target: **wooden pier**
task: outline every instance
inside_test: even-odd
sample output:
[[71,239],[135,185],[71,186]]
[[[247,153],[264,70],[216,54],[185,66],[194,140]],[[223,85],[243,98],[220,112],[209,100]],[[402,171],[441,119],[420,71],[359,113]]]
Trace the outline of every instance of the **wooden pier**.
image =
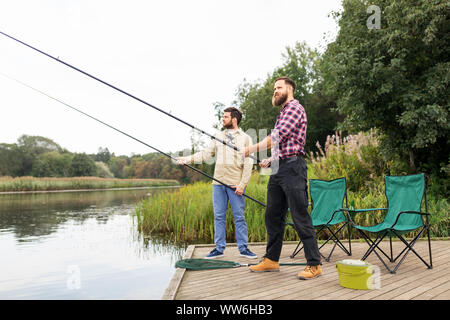
[[[304,266],[280,266],[280,272],[253,273],[249,271],[247,267],[194,271],[182,269],[177,269],[162,298],[164,300],[314,300],[330,300],[334,299],[345,300],[359,299],[368,300],[376,299],[389,300],[450,300],[450,240],[436,240],[431,243],[432,249],[433,269],[429,269],[411,252],[399,268],[396,274],[390,274],[373,253],[366,261],[379,268],[379,288],[368,290],[357,290],[341,287],[336,266],[336,261],[344,259],[359,259],[369,247],[365,242],[352,242],[353,255],[349,257],[340,249],[336,248],[329,262],[323,261],[323,275],[315,279],[305,281],[297,279],[297,273],[302,270]],[[265,243],[251,243],[248,247],[258,255],[258,259],[250,259],[240,256],[236,245],[228,244],[223,257],[219,259],[248,263],[258,262],[265,252]],[[293,260],[289,256],[297,244],[293,242],[284,242],[280,262],[305,262],[303,250]],[[202,258],[213,249],[214,245],[190,245],[183,258]],[[416,251],[427,261],[428,257],[428,241],[418,241],[415,246]],[[401,242],[393,241],[394,254],[403,248]],[[331,250],[332,244],[327,244],[321,251],[325,254]],[[388,253],[389,242],[385,242],[385,248]]]

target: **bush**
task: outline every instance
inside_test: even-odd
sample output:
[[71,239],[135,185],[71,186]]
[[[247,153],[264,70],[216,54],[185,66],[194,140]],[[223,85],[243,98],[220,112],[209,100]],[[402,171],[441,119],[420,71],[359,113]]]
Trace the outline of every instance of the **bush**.
[[324,148],[318,143],[316,145],[320,152],[310,152],[309,159],[308,177],[317,179],[330,180],[345,177],[347,178],[348,188],[351,191],[367,192],[373,185],[379,184],[387,168],[385,163],[379,154],[378,146],[379,144],[376,131],[372,130],[367,133],[361,132],[356,135],[350,135],[344,138],[339,132],[332,136],[328,136]]

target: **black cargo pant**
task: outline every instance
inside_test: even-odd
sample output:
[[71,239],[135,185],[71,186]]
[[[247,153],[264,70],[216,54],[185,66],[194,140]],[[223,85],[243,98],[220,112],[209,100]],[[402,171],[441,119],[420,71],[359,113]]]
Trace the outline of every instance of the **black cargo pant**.
[[278,262],[281,253],[287,210],[290,210],[294,225],[304,246],[304,251],[308,265],[314,266],[320,264],[320,255],[317,242],[316,237],[311,218],[307,211],[308,204],[307,185],[307,168],[305,160],[302,156],[296,156],[280,160],[278,172],[270,177],[267,189],[267,205],[265,213],[265,221],[268,234],[268,240],[265,257]]

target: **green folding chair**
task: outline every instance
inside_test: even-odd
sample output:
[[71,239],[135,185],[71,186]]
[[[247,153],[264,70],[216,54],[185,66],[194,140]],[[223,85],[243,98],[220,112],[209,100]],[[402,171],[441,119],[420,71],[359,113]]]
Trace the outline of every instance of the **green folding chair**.
[[[426,179],[424,174],[415,174],[417,175],[397,176],[385,176],[385,193],[387,200],[388,208],[377,208],[353,210],[345,209],[344,210],[351,213],[348,217],[353,228],[357,229],[368,244],[369,248],[362,258],[363,261],[373,252],[387,269],[390,273],[394,274],[411,250],[429,269],[432,269],[432,260],[431,245],[429,231],[429,215],[427,206],[426,191]],[[387,211],[383,221],[373,226],[364,226],[356,225],[350,215],[373,212],[377,210],[383,210]],[[427,232],[429,256],[429,265],[416,251],[413,247],[417,241],[424,232]],[[393,259],[392,243],[392,237],[398,237],[406,247]],[[390,243],[390,255],[386,254],[379,246],[382,240],[389,235]],[[391,270],[378,252],[378,251],[384,255],[392,264],[402,257],[396,266]],[[418,229],[418,233],[409,243],[404,237],[404,235]],[[421,212],[421,205],[423,197],[425,200],[425,212]],[[376,236],[375,241],[370,238],[370,233]]]
[[[342,249],[347,255],[351,256],[351,241],[349,236],[348,250],[340,240],[345,227],[347,226],[350,235],[350,228],[349,221],[342,210],[344,199],[347,207],[346,178],[341,178],[333,180],[327,180],[311,179],[309,183],[312,209],[311,216],[314,228],[318,228],[316,235],[327,230],[330,234],[327,240],[319,247],[319,252],[330,240],[334,241],[334,245],[327,258],[321,252],[320,254],[328,263],[336,246]],[[293,258],[304,248],[300,246],[302,241],[300,240],[290,257]],[[331,226],[343,223],[336,231],[332,231]],[[293,222],[288,222],[287,224],[294,227]]]

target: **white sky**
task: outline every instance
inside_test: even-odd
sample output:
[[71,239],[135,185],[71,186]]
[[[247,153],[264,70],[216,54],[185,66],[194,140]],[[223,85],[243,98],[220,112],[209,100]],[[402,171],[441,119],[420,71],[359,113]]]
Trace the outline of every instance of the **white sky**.
[[[305,41],[309,46],[321,49],[337,30],[335,22],[328,14],[332,11],[341,9],[341,0],[220,0],[118,1],[92,0],[88,1],[52,0],[0,0],[0,30],[94,75],[210,133],[214,132],[212,125],[216,121],[212,105],[216,100],[228,105],[234,100],[234,94],[244,78],[252,82],[263,79],[283,62],[281,55],[286,46],[292,46],[298,41]],[[164,151],[175,151],[190,147],[190,128],[165,115],[28,48],[0,35],[0,72],[22,81],[94,116]],[[0,76],[0,143],[15,143],[21,134],[46,136],[72,152],[96,153],[99,147],[106,147],[117,155],[143,154],[154,151],[42,95]]]

